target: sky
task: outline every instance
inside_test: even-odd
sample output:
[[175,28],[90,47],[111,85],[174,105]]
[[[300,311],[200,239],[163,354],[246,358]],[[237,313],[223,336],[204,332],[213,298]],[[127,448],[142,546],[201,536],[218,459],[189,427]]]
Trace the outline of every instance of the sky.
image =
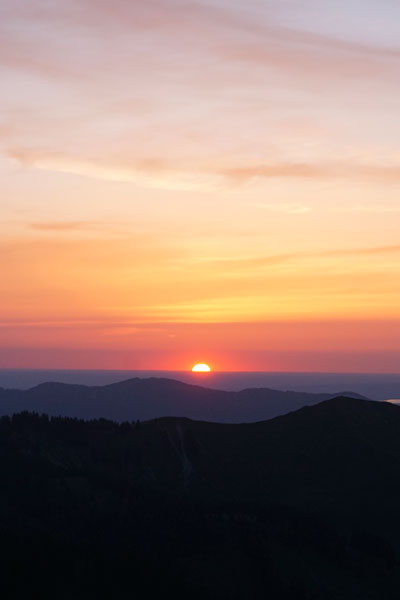
[[207,362],[216,370],[397,372],[400,364],[400,118],[400,3],[395,0],[186,0],[2,0],[0,7],[0,63],[2,86],[0,101],[0,368],[188,369],[196,362]]

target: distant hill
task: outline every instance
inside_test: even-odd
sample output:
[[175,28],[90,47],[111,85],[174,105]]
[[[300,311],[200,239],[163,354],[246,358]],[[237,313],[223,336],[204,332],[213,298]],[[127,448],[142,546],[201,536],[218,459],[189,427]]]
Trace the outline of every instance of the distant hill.
[[[28,390],[16,390],[0,388],[0,415],[8,415],[27,410],[55,416],[68,416],[86,419],[105,418],[117,421],[147,420],[165,416],[185,417],[198,420],[234,423],[261,421],[285,414],[306,405],[313,405],[340,394],[316,394],[274,390],[266,388],[248,389],[238,392],[217,390],[191,385],[170,379],[158,378],[134,378],[122,382],[103,386],[90,386],[55,383],[44,383]],[[345,395],[362,398],[350,392]]]
[[13,590],[6,598],[91,598],[158,598],[166,592],[175,599],[273,600],[397,600],[400,583],[400,525],[397,513],[400,502],[400,408],[390,404],[340,397],[264,422],[234,425],[192,421],[185,418],[163,418],[141,423],[115,423],[103,419],[90,421],[25,414],[0,418],[0,570],[3,589]]

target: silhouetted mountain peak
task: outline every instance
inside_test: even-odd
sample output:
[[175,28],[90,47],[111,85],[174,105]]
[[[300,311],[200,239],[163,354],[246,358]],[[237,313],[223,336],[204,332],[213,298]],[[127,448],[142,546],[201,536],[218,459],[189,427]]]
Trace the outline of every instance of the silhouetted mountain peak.
[[376,415],[397,414],[397,406],[391,403],[372,401],[365,398],[342,395],[338,395],[324,401],[313,407],[308,407],[317,412],[329,412],[333,414],[337,414],[354,416],[358,413]]
[[155,377],[145,378],[135,377],[101,387],[110,389],[145,390],[156,390],[160,392],[165,391],[177,391],[189,393],[192,391],[204,391],[215,392],[223,394],[226,393],[222,390],[219,390],[194,384],[191,384],[170,378]]
[[19,390],[3,390],[0,395],[0,414],[11,414],[25,410],[55,415],[59,415],[89,419],[101,417],[118,421],[147,420],[165,416],[186,417],[201,421],[225,422],[232,423],[262,421],[296,410],[305,405],[313,405],[332,397],[332,394],[311,394],[300,392],[273,390],[269,388],[250,388],[238,392],[212,389],[167,378],[142,378],[136,377],[124,381],[103,386],[93,386],[77,385],[53,382],[44,383],[25,391]]
[[34,391],[45,392],[56,392],[62,390],[84,389],[88,389],[89,386],[84,385],[80,384],[71,384],[53,381],[47,381],[49,382],[44,382],[37,385],[26,391],[30,392]]

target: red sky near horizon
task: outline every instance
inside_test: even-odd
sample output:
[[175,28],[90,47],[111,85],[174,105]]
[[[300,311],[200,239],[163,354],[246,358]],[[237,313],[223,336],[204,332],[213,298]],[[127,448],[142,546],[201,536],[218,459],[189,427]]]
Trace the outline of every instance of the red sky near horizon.
[[173,0],[126,1],[90,0],[26,0],[17,3],[6,0],[0,6],[2,90],[0,132],[1,195],[0,200],[0,368],[190,369],[195,362],[206,362],[216,370],[343,371],[395,372],[400,360],[400,202],[400,122],[398,112],[400,85],[400,4],[352,0],[257,1],[207,0],[180,2]]

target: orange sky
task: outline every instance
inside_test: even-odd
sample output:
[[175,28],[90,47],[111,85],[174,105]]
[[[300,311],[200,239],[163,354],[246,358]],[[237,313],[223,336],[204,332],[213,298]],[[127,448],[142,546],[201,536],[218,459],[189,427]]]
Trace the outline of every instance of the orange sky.
[[361,6],[357,0],[239,2],[222,0],[125,2],[121,0],[26,1],[17,3],[6,0],[0,7],[2,92],[0,131],[1,196],[0,201],[0,367],[184,369],[203,361],[220,370],[397,371],[400,357],[400,202],[400,123],[398,117],[400,82],[400,5],[368,0]]

